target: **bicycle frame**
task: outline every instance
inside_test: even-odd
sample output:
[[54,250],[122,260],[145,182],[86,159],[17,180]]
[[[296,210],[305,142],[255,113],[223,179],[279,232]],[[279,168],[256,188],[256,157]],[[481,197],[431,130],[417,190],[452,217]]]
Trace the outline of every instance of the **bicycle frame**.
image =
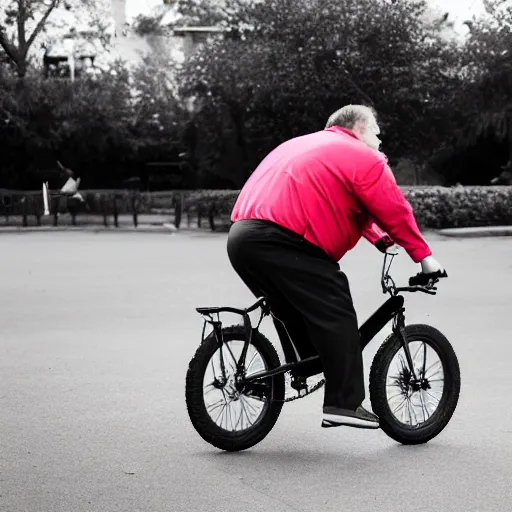
[[[279,337],[285,354],[289,354],[286,358],[286,363],[280,366],[267,371],[258,372],[249,376],[245,376],[245,359],[253,332],[258,330],[263,319],[271,314],[271,308],[266,297],[261,297],[247,309],[239,309],[230,307],[196,308],[197,312],[206,317],[202,338],[204,342],[204,333],[207,322],[212,325],[219,347],[223,345],[222,326],[220,320],[214,320],[210,315],[226,312],[238,314],[243,317],[245,336],[245,342],[237,366],[237,375],[242,378],[244,383],[249,383],[275,376],[291,370],[303,377],[309,377],[322,373],[320,357],[317,355],[302,359],[297,358],[293,343],[288,334]],[[420,291],[434,295],[436,288],[432,286],[413,286],[397,288],[389,274],[389,268],[396,253],[385,252],[381,281],[382,288],[384,293],[389,293],[390,297],[359,327],[361,349],[364,350],[373,339],[384,327],[387,323],[393,320],[392,332],[401,340],[412,376],[416,379],[415,370],[404,331],[405,325],[405,316],[404,297],[399,293],[405,291]],[[259,308],[261,309],[261,315],[257,326],[253,328],[249,314]],[[221,371],[225,379],[225,370],[222,349],[220,353]],[[385,268],[388,255],[392,256],[388,269]]]
[[[403,313],[404,297],[397,295],[390,298],[381,306],[361,325],[359,329],[361,349],[364,350],[379,331],[390,321],[395,318],[401,317],[398,323],[401,327],[404,317]],[[308,367],[313,368],[317,368],[320,364],[320,357],[318,355],[300,360],[288,361],[284,364],[274,369],[263,372],[259,372],[244,378],[245,383],[260,380],[293,370],[299,372],[304,376],[312,376],[321,373],[321,371],[307,371]],[[282,344],[289,343],[289,348],[291,349],[292,342],[288,336],[280,341]]]

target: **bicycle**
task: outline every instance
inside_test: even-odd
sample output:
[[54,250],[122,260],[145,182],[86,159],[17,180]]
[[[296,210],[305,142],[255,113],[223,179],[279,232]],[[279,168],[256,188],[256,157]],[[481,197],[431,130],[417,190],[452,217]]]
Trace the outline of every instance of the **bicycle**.
[[[295,353],[296,357],[286,355],[282,365],[274,346],[259,330],[262,320],[273,313],[266,297],[260,297],[254,304],[244,310],[231,307],[213,307],[195,308],[204,320],[201,343],[189,364],[186,379],[186,404],[191,423],[201,437],[216,448],[227,451],[238,451],[248,449],[263,440],[273,428],[285,403],[307,396],[324,386],[325,378],[312,386],[308,386],[307,379],[323,373],[319,355],[300,360],[296,350],[287,350],[286,354]],[[427,275],[420,273],[410,278],[408,287],[397,287],[389,274],[390,267],[397,252],[385,251],[381,280],[383,293],[391,295],[359,328],[362,350],[392,319],[392,333],[383,341],[372,362],[369,379],[369,394],[373,411],[379,418],[381,431],[404,446],[426,443],[441,433],[449,422],[457,406],[460,390],[460,370],[457,357],[449,341],[438,329],[425,324],[405,325],[405,312],[403,292],[421,292],[433,295],[437,293],[436,283],[447,273]],[[243,325],[222,327],[219,313],[232,313],[243,316]],[[285,398],[285,376],[290,373],[291,388],[297,392],[296,396]],[[214,391],[218,392],[220,399],[208,406],[205,397]],[[261,309],[258,325],[253,328],[249,314]],[[389,376],[390,369],[395,359],[398,367],[398,375]],[[286,343],[293,347],[293,341],[288,336],[280,339],[282,346]],[[206,324],[212,325],[212,331],[205,338]],[[215,371],[214,358],[219,360],[220,370]],[[393,410],[393,399],[400,403]],[[432,364],[432,354],[439,358]],[[257,416],[251,423],[249,414]],[[213,374],[207,377],[211,365]],[[391,259],[386,268],[389,255]]]

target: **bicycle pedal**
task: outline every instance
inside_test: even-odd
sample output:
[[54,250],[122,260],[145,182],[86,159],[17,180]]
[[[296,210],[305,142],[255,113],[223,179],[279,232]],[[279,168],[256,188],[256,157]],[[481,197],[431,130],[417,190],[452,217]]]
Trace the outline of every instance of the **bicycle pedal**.
[[291,382],[290,384],[292,388],[299,392],[302,390],[307,390],[307,378],[305,377],[300,376],[296,377],[292,377]]

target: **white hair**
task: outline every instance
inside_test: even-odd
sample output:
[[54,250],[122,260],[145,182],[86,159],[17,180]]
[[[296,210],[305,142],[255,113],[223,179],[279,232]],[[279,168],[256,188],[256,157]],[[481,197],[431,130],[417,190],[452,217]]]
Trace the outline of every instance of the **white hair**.
[[330,116],[328,120],[325,129],[329,128],[333,126],[337,126],[351,130],[353,129],[357,122],[361,121],[366,125],[375,118],[377,117],[376,112],[373,108],[363,105],[355,105],[349,104],[339,109]]

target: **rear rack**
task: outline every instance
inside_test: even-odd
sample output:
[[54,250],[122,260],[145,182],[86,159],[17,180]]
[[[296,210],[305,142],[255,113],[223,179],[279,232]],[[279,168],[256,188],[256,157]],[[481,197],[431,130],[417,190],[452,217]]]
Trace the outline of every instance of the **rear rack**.
[[[246,355],[249,345],[252,340],[252,336],[253,328],[249,314],[261,307],[261,315],[256,329],[258,329],[264,317],[270,315],[270,308],[266,297],[260,297],[254,304],[247,308],[241,309],[230,307],[202,307],[196,308],[196,311],[204,317],[204,323],[202,333],[202,344],[205,339],[206,323],[211,324],[219,347],[222,348],[223,341],[222,330],[222,323],[220,320],[220,313],[234,313],[242,316],[243,320],[245,336],[245,342],[240,359],[237,365],[237,370],[243,373]],[[224,375],[224,365],[221,349],[221,366]],[[212,318],[212,315],[217,315],[217,319]]]
[[218,314],[224,312],[238,314],[244,316],[249,313],[254,311],[260,307],[265,315],[270,313],[270,309],[267,303],[267,297],[260,297],[255,303],[248,308],[242,309],[235,308],[231,307],[200,307],[195,309],[199,314],[209,316],[213,314]]

